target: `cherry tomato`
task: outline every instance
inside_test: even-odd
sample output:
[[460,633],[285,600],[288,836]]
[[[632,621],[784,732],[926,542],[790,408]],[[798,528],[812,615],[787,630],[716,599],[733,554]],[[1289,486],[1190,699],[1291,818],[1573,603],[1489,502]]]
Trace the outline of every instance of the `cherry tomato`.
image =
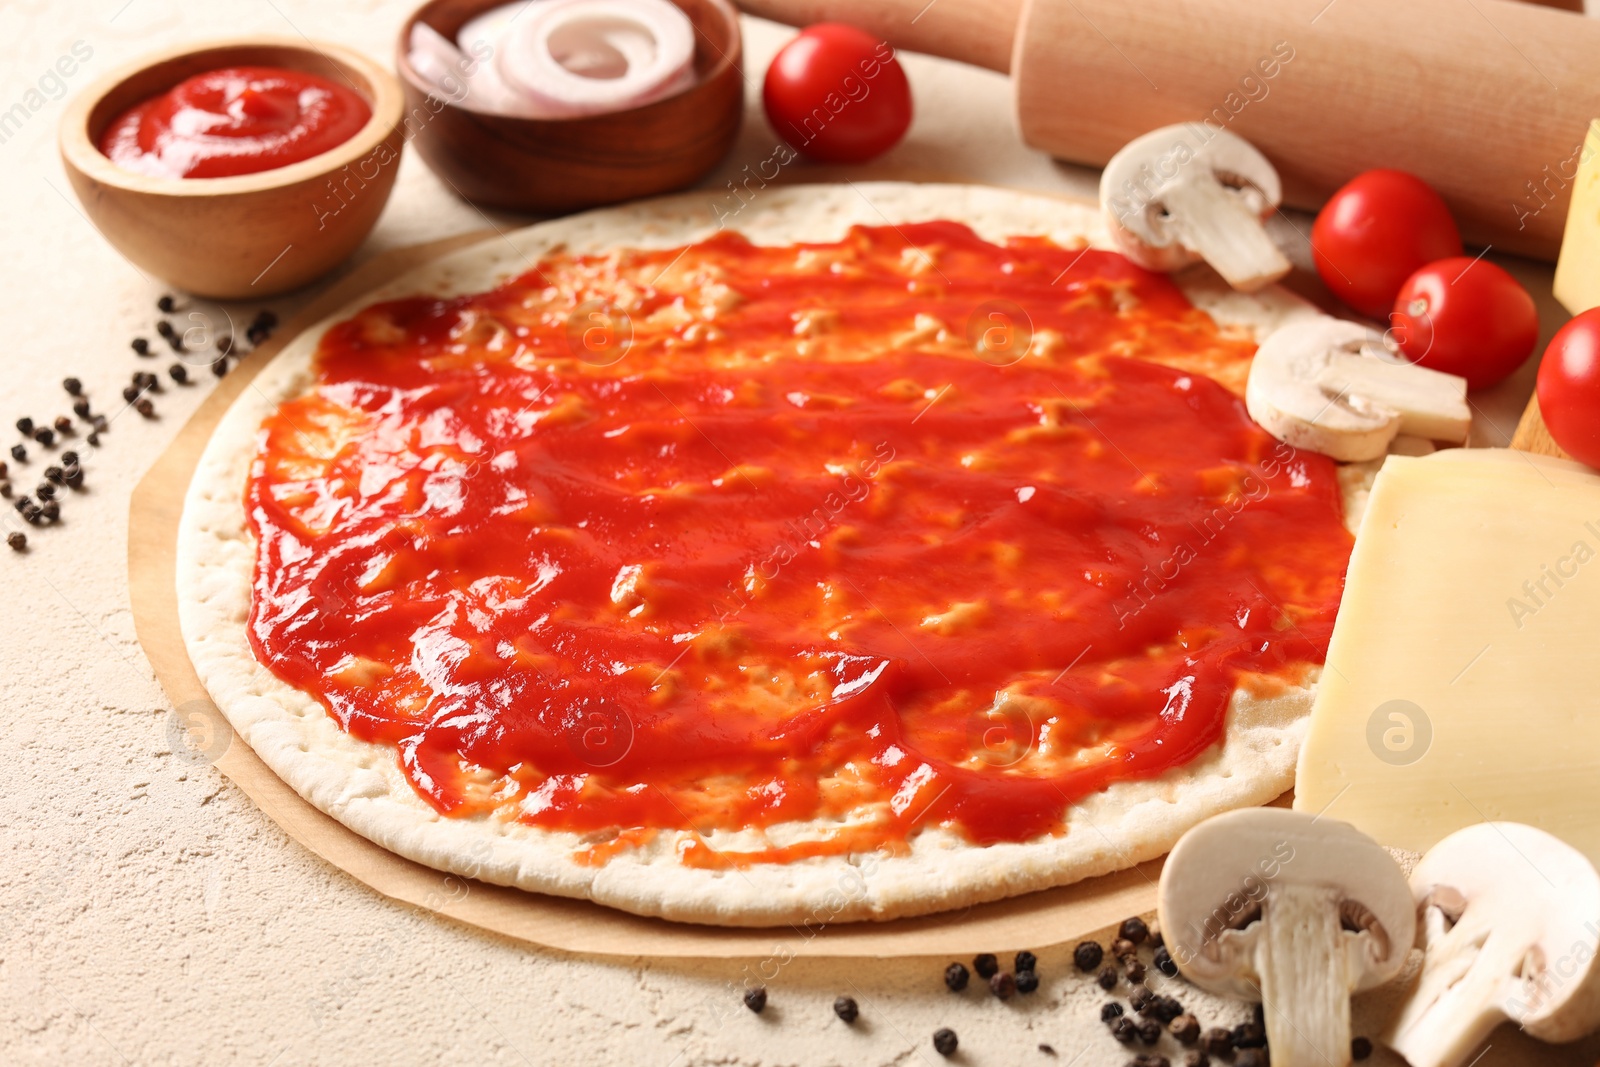
[[837,23],[822,23],[808,27],[779,51],[765,73],[763,99],[767,117],[774,130],[799,152],[822,162],[859,163],[880,155],[899,141],[911,123],[912,109],[909,82],[890,45],[855,27]]
[[1442,197],[1422,180],[1404,171],[1381,169],[1363,172],[1336,192],[1316,217],[1311,238],[1314,263],[1323,281],[1341,300],[1365,315],[1380,319],[1388,313],[1403,282],[1418,269],[1433,261],[1461,255],[1463,248],[1458,229]]
[[1517,369],[1531,353],[1539,333],[1538,313],[1532,297],[1507,271],[1492,263],[1462,256],[1436,261],[1415,272],[1401,285],[1391,317],[1391,333],[1406,359],[1428,368],[1465,377],[1470,388],[1481,388],[1501,381]]
[[1581,313],[1560,329],[1547,346],[1537,377],[1537,394],[1541,415],[1552,437],[1569,455],[1593,467],[1600,467],[1600,307]]

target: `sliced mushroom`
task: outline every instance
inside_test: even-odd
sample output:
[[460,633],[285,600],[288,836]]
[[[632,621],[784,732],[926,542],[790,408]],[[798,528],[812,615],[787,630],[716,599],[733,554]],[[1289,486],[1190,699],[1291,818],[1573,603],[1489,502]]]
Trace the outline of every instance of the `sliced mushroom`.
[[1415,911],[1403,872],[1384,848],[1348,824],[1282,808],[1236,810],[1210,819],[1188,832],[1170,852],[1157,892],[1160,921],[1171,957],[1188,980],[1207,991],[1262,1003],[1274,1067],[1342,1067],[1350,1062],[1350,994],[1384,983],[1400,972],[1415,936]]
[[1425,955],[1420,981],[1401,1009],[1385,1041],[1414,1067],[1454,1067],[1468,1062],[1498,1024],[1509,1019],[1533,1037],[1552,1043],[1571,1041],[1600,1028],[1600,964],[1596,963],[1600,926],[1600,875],[1586,856],[1545,831],[1517,823],[1481,823],[1449,835],[1426,854],[1411,876],[1411,889],[1420,913],[1419,935]]
[[1356,323],[1320,316],[1294,322],[1272,333],[1256,352],[1246,386],[1246,406],[1252,418],[1275,437],[1295,447],[1320,452],[1340,461],[1363,461],[1381,458],[1397,435],[1402,434],[1458,444],[1466,441],[1471,422],[1464,378],[1396,361],[1384,356],[1379,333]]
[[1134,140],[1117,152],[1103,170],[1100,186],[1100,204],[1117,245],[1131,260],[1151,270],[1174,271],[1203,258],[1235,289],[1252,292],[1286,275],[1292,267],[1261,224],[1281,203],[1281,184],[1276,170],[1256,148],[1235,134],[1194,123],[1163,127]]

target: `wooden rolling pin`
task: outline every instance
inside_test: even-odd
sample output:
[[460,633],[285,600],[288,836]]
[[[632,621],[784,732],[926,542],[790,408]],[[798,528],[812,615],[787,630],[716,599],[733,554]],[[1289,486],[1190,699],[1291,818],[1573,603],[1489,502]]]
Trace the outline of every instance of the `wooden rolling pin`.
[[1589,121],[1600,116],[1600,20],[1511,0],[1031,0],[737,0],[750,13],[796,25],[829,20],[854,22],[900,48],[945,56],[1014,75],[1020,131],[1026,143],[1073,162],[1100,167],[1124,143],[1156,126],[1206,120],[1253,141],[1278,166],[1289,204],[1313,210],[1354,174],[1374,166],[1406,169],[1430,181],[1449,202],[1469,242],[1553,260],[1559,248],[1571,183]]

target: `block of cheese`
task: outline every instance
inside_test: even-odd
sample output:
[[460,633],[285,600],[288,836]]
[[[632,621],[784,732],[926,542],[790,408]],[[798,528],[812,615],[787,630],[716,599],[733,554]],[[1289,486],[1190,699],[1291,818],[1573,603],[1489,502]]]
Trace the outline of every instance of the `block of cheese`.
[[1583,144],[1577,155],[1577,167],[1553,284],[1553,292],[1557,300],[1571,313],[1576,314],[1600,304],[1600,119],[1591,123]]
[[1552,832],[1600,863],[1600,476],[1576,463],[1507,450],[1454,449],[1419,458],[1388,458],[1372,487],[1349,566],[1346,587],[1299,764],[1294,807],[1351,822],[1384,844],[1422,852],[1456,829],[1487,820],[1524,822]]

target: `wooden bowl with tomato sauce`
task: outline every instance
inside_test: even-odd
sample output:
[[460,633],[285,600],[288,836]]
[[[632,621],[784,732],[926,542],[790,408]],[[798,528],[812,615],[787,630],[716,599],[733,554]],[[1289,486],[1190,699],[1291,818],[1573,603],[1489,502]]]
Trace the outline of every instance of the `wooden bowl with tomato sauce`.
[[664,193],[691,185],[718,164],[733,145],[743,113],[742,41],[737,12],[727,0],[673,0],[695,27],[694,84],[680,92],[638,107],[611,113],[568,118],[532,118],[475,111],[447,100],[410,64],[409,47],[413,26],[421,21],[453,42],[464,24],[475,16],[503,4],[506,0],[429,0],[401,26],[395,63],[405,91],[408,135],[427,164],[456,194],[480,206],[539,214],[557,214]]
[[[337,45],[296,38],[257,37],[186,45],[143,58],[100,79],[73,100],[60,122],[59,147],[68,176],[87,214],[106,239],[140,270],[199,296],[220,299],[259,299],[296,289],[331,271],[351,255],[372,229],[393,188],[403,143],[403,97],[395,77],[361,54]],[[322,77],[350,88],[370,107],[370,117],[351,137],[320,154],[282,166],[234,176],[198,178],[154,177],[116,165],[99,147],[108,127],[130,108],[160,96],[191,77],[226,67],[273,67]]]

